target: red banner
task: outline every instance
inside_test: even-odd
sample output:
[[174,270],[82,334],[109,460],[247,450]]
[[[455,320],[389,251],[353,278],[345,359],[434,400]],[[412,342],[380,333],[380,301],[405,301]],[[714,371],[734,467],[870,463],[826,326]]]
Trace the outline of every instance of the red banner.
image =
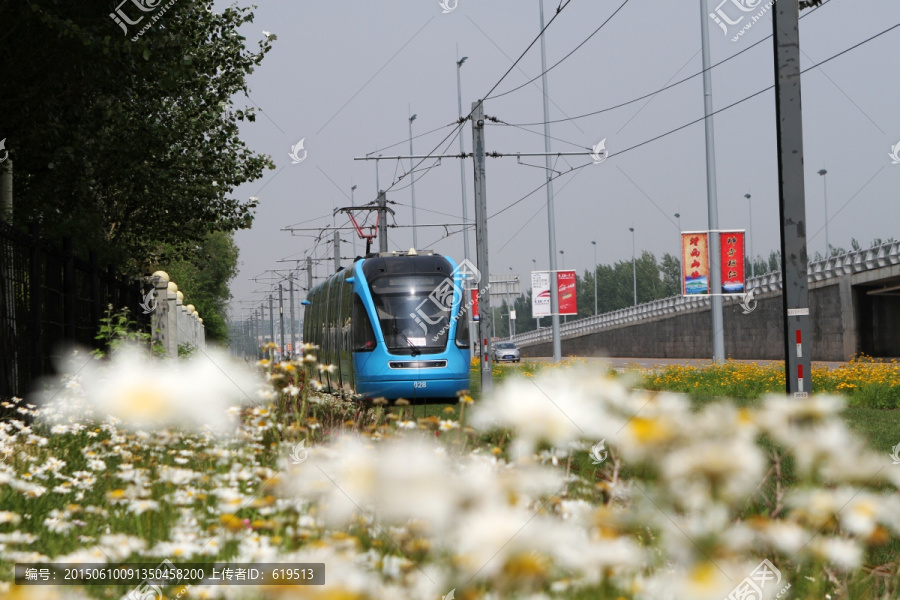
[[720,248],[721,264],[722,294],[743,294],[745,290],[744,238],[744,232],[740,231],[720,232]]
[[472,304],[471,309],[472,321],[479,321],[480,319],[478,310],[479,310],[478,302],[479,300],[478,295],[480,291],[476,288],[471,289],[472,299]]
[[568,271],[557,271],[557,277],[558,281],[559,315],[573,315],[577,314],[576,272],[573,270]]
[[709,293],[710,286],[709,279],[709,267],[708,234],[699,232],[687,233],[682,233],[682,295],[705,295]]

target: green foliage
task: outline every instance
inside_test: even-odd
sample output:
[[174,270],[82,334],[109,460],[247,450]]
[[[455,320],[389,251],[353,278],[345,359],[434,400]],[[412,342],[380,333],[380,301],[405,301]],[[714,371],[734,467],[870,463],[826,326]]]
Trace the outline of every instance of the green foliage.
[[254,120],[253,108],[235,107],[232,98],[247,89],[246,79],[271,48],[268,37],[248,49],[238,29],[254,19],[250,9],[233,6],[215,12],[213,0],[177,1],[153,22],[146,17],[141,25],[150,25],[140,38],[135,25],[126,37],[109,15],[112,4],[106,0],[63,2],[56,0],[13,0],[3,11],[0,34],[3,40],[4,92],[0,97],[0,127],[16,171],[16,223],[40,222],[51,239],[78,230],[77,250],[96,249],[100,260],[143,271],[160,257],[154,255],[164,242],[169,253],[187,255],[210,231],[229,231],[250,226],[256,201],[229,197],[237,185],[260,178],[265,169],[275,168],[269,157],[252,152],[239,137],[239,121]]
[[188,342],[184,342],[178,346],[178,358],[187,358],[193,355],[196,349],[193,345]]
[[107,350],[96,349],[92,351],[93,356],[104,357],[109,352],[113,351],[122,344],[131,343],[142,345],[150,345],[153,352],[160,355],[165,352],[158,343],[151,343],[151,334],[143,331],[141,325],[130,317],[130,312],[127,307],[116,311],[111,303],[100,321],[98,333],[95,337]]
[[[187,259],[170,261],[156,265],[153,270],[160,269],[167,272],[171,281],[175,282],[185,298],[185,304],[193,304],[203,320],[207,341],[225,343],[228,339],[228,331],[226,315],[228,302],[231,298],[229,283],[237,273],[239,251],[230,232],[211,232],[204,237]],[[163,254],[169,254],[164,248]]]

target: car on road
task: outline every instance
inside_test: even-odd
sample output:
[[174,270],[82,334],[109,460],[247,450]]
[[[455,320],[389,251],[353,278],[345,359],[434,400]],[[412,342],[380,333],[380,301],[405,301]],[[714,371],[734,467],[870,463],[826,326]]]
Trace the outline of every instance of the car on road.
[[494,358],[495,362],[502,362],[507,361],[520,363],[520,352],[515,343],[513,342],[498,342],[494,347]]

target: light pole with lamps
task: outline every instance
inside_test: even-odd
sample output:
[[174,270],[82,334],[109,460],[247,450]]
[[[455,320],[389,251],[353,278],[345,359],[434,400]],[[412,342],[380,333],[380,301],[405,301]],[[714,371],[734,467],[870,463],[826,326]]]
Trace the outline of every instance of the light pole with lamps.
[[[356,240],[357,235],[352,235],[352,244],[354,259],[357,255]],[[354,197],[355,197],[354,193],[357,188],[357,185],[351,185],[351,206],[355,206]]]
[[635,247],[635,231],[634,227],[630,227],[629,230],[632,234],[633,250],[632,254],[633,260],[633,279],[634,301],[635,308],[637,304],[636,279],[636,270]]
[[[463,231],[464,257],[467,261],[469,257],[468,219],[467,212],[466,177],[465,176],[465,160],[460,160],[461,175],[462,214],[464,226]],[[461,67],[468,58],[464,56],[456,62],[457,68],[458,100],[458,107],[459,117],[462,118],[461,81]],[[460,155],[465,155],[464,144],[464,136],[460,135],[459,140]]]
[[598,300],[597,277],[597,273],[598,267],[597,262],[596,245],[597,247],[596,241],[590,241],[593,247],[594,253],[594,271],[593,275],[594,283],[594,294],[595,298],[594,315],[596,317],[598,313]]
[[751,277],[755,277],[755,258],[753,253],[752,232],[752,211],[751,194],[747,193],[745,197],[748,201],[748,214],[749,218],[748,225],[748,231],[747,235],[749,243],[750,249]]
[[[460,160],[461,188],[463,226],[464,259],[468,262],[469,254],[468,207],[466,189],[465,160]],[[458,106],[459,118],[462,119],[461,80],[461,67],[468,57],[463,57],[456,62],[457,70]],[[464,136],[460,135],[459,140],[460,155],[465,155],[464,144]],[[474,356],[474,336],[469,335],[470,354]],[[471,313],[467,313],[467,319],[469,319],[469,330],[475,332],[474,323],[471,319]],[[468,297],[468,282],[464,282],[464,290]],[[457,46],[457,57],[458,55],[458,44]]]
[[507,307],[508,311],[509,331],[509,337],[511,341],[515,333],[515,329],[514,325],[515,319],[513,318],[514,312],[514,307],[511,303],[510,289],[513,279],[513,268],[511,265],[509,268],[511,274],[510,277],[510,281],[507,285]]
[[830,248],[828,224],[827,191],[827,169],[822,169],[817,172],[823,179],[824,210],[825,212],[825,237],[826,249],[825,258],[830,257]]
[[[535,317],[537,330],[541,329],[540,328],[540,317],[538,316],[539,317]],[[536,258],[532,258],[533,266],[533,271],[536,271]],[[534,289],[532,289],[532,299],[534,295]],[[534,300],[531,301],[534,302]]]
[[679,249],[678,253],[681,272],[680,276],[683,278],[683,249],[682,245],[683,243],[681,235],[682,231],[680,219],[681,215],[677,212],[673,214],[677,221],[677,225],[679,233]]
[[414,162],[413,155],[412,124],[418,114],[412,114],[409,118],[410,157],[410,181],[411,195],[412,215],[413,247],[418,249],[417,238],[417,231],[416,227],[417,223],[414,183]]
[[[564,250],[559,250],[559,254],[561,255],[562,259],[561,258],[562,266],[562,270],[566,270],[565,269]],[[551,273],[551,288],[554,284],[552,277],[556,277],[558,282],[558,274]],[[567,315],[563,315],[563,323],[567,323]]]

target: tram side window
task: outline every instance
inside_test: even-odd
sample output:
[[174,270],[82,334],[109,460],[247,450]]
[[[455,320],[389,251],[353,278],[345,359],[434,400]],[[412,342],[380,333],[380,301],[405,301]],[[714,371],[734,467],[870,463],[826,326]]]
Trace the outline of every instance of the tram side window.
[[352,345],[353,351],[362,352],[371,351],[375,349],[376,343],[374,332],[370,320],[363,304],[361,298],[358,294],[353,294],[352,325]]
[[306,298],[309,302],[303,310],[303,344],[315,344],[315,336],[313,333],[314,329],[311,327],[314,319],[315,311],[313,302],[316,298],[311,292]]
[[469,316],[462,311],[458,312],[458,319],[456,325],[457,326],[455,339],[457,347],[462,348],[469,348],[469,339],[470,331],[468,317]]
[[342,285],[341,303],[340,338],[340,347],[342,351],[347,351],[350,346],[350,332],[352,328],[352,297],[357,295],[353,291],[353,286],[345,281]]
[[323,341],[322,332],[323,303],[322,290],[318,289],[314,295],[312,307],[313,311],[311,327],[313,338],[312,342],[321,348]]

